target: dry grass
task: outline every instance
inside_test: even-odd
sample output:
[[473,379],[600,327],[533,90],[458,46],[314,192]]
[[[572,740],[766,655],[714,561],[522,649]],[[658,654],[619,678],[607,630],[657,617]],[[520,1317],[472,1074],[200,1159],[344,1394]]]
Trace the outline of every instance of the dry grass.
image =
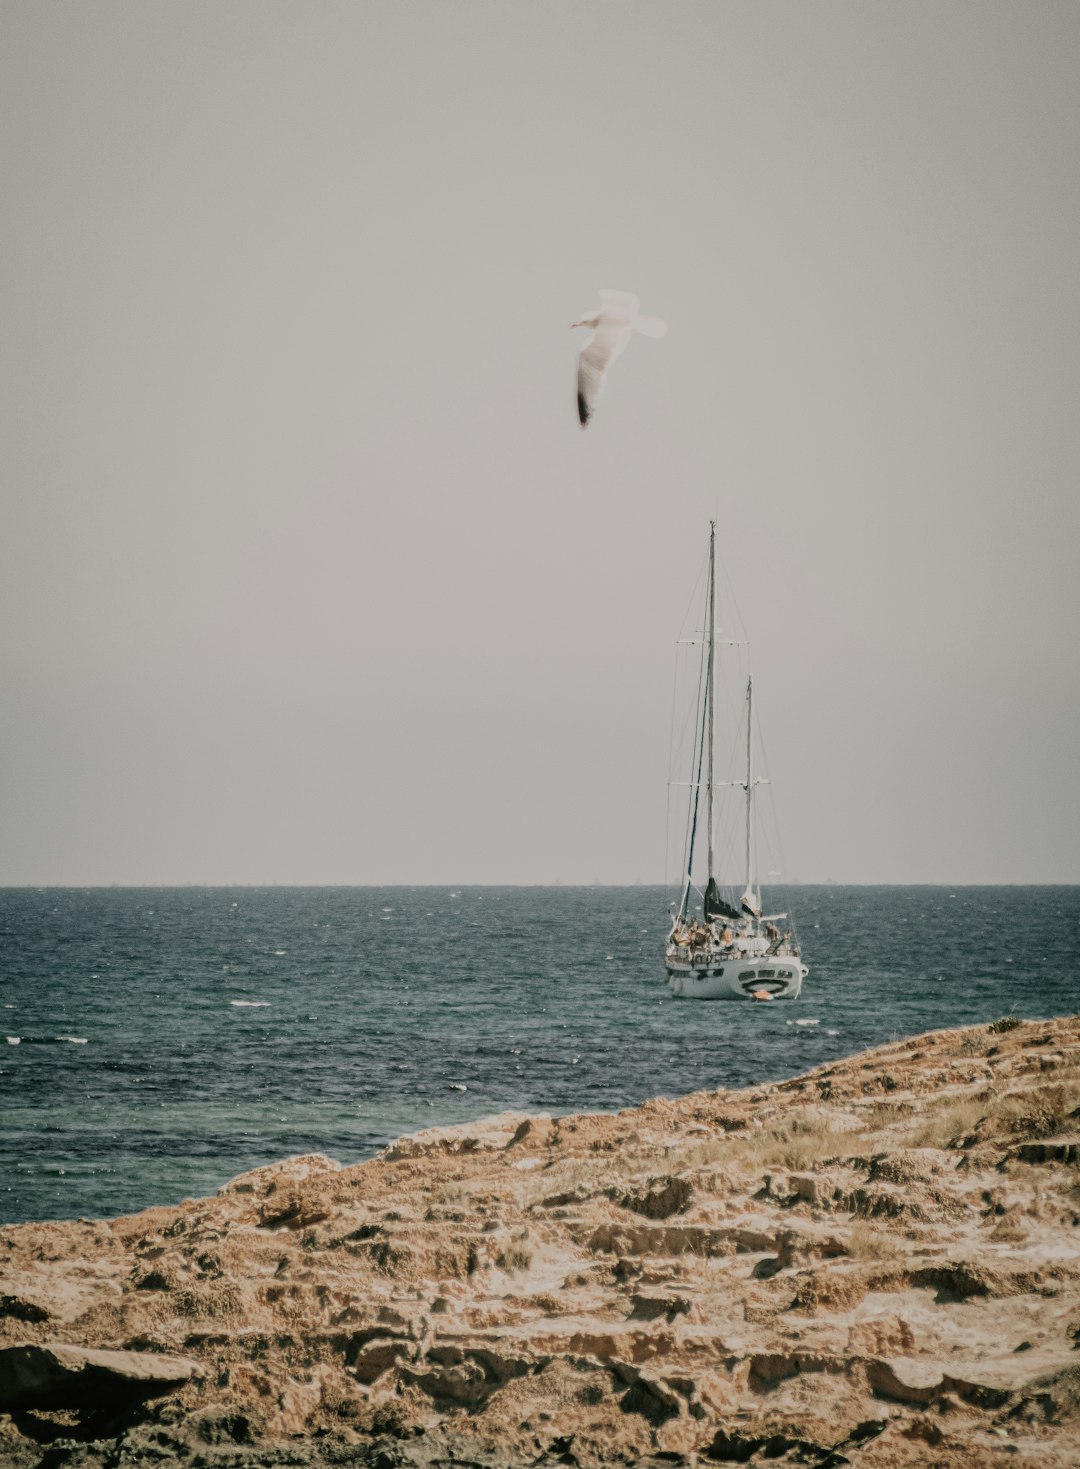
[[680,1171],[706,1170],[730,1157],[735,1139],[724,1135],[718,1137],[698,1140],[680,1147],[677,1151],[673,1150],[671,1156],[664,1160]]
[[1003,1243],[1019,1244],[1025,1242],[1028,1237],[1028,1231],[1015,1211],[1001,1218],[990,1232],[990,1238],[996,1242]]
[[663,1156],[636,1150],[605,1154],[600,1168],[595,1154],[560,1158],[531,1179],[523,1202],[526,1208],[579,1190],[581,1200],[665,1167],[706,1190],[717,1187],[708,1174],[721,1167],[726,1175],[779,1166],[795,1171],[811,1170],[824,1161],[894,1148],[953,1148],[974,1135],[985,1140],[1015,1136],[1042,1137],[1075,1130],[1075,1114],[1080,1103],[1080,1081],[1068,1063],[1078,1058],[1075,1053],[1058,1065],[1054,1081],[999,1095],[984,1085],[978,1094],[951,1092],[904,1102],[878,1101],[857,1108],[862,1124],[832,1130],[840,1119],[818,1105],[787,1110],[743,1131],[695,1139],[664,1150]]
[[984,1093],[980,1096],[946,1100],[923,1120],[923,1124],[905,1140],[907,1145],[917,1147],[944,1147],[955,1144],[973,1133],[986,1140],[1015,1136],[1044,1137],[1071,1130],[1073,1116],[1080,1102],[1080,1082],[1065,1080],[1016,1090],[1002,1094]]
[[574,1156],[558,1160],[540,1172],[528,1176],[528,1184],[522,1197],[522,1207],[531,1208],[560,1195],[569,1195],[580,1189],[583,1197],[595,1195],[610,1187],[622,1185],[639,1178],[656,1176],[657,1170],[668,1166],[674,1172],[683,1172],[689,1165],[685,1159],[690,1150],[666,1149],[662,1156],[646,1152],[605,1153],[601,1158],[594,1154]]
[[859,1221],[853,1226],[847,1241],[847,1253],[851,1258],[861,1260],[878,1260],[895,1258],[902,1253],[901,1245],[882,1225]]
[[531,1250],[525,1241],[513,1241],[498,1255],[496,1263],[502,1270],[527,1270],[531,1265],[533,1256]]
[[782,1166],[795,1171],[805,1170],[826,1159],[841,1158],[858,1152],[865,1146],[866,1134],[862,1131],[831,1132],[827,1130],[815,1132],[800,1132],[796,1130],[787,1137],[780,1136],[762,1141],[762,1145],[755,1152],[755,1161],[763,1166]]
[[970,1098],[958,1099],[953,1098],[947,1100],[924,1119],[921,1126],[905,1140],[907,1146],[919,1148],[927,1147],[942,1148],[970,1134],[979,1122],[986,1117],[990,1103],[985,1099]]
[[882,1130],[903,1120],[911,1115],[912,1107],[910,1103],[876,1101],[864,1110],[868,1127],[877,1130]]
[[829,1116],[818,1109],[797,1109],[756,1132],[741,1134],[732,1139],[728,1155],[732,1161],[752,1167],[782,1166],[797,1171],[811,1167],[826,1158],[843,1157],[866,1148],[866,1128],[831,1130]]
[[470,1198],[470,1190],[460,1183],[456,1182],[441,1186],[433,1191],[430,1196],[430,1203],[438,1205],[450,1205],[464,1203]]
[[1080,1085],[1075,1082],[1058,1082],[1006,1094],[1001,1097],[993,1113],[993,1120],[1001,1131],[1013,1134],[1020,1133],[1037,1137],[1047,1137],[1069,1129],[1072,1117],[1080,1103]]

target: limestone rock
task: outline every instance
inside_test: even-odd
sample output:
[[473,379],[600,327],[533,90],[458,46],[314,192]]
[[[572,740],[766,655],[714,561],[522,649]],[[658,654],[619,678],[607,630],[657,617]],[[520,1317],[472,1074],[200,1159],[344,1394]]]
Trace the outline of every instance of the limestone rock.
[[94,1408],[120,1406],[174,1392],[200,1371],[199,1364],[190,1358],[133,1351],[98,1350],[57,1343],[24,1345],[0,1349],[0,1410]]

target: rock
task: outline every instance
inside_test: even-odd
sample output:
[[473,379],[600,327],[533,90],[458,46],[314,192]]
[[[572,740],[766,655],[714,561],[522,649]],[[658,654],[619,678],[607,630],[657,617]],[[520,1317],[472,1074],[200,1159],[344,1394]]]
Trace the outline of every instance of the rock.
[[661,1220],[686,1211],[693,1200],[693,1188],[687,1179],[676,1175],[649,1179],[644,1186],[620,1194],[617,1199],[621,1206],[650,1219]]
[[176,1391],[201,1370],[199,1364],[190,1358],[128,1351],[98,1350],[57,1343],[22,1345],[0,1350],[0,1410],[49,1409],[119,1407]]
[[30,1323],[40,1323],[49,1320],[49,1312],[43,1307],[32,1302],[13,1295],[0,1295],[0,1317],[5,1317]]
[[530,1147],[548,1147],[555,1129],[550,1117],[545,1115],[538,1115],[522,1121],[507,1144],[508,1148],[524,1145]]
[[415,1353],[408,1343],[399,1339],[379,1338],[370,1342],[358,1352],[352,1364],[353,1370],[358,1380],[366,1384],[374,1383],[384,1373],[398,1362],[410,1360]]
[[793,1194],[799,1201],[815,1206],[819,1201],[819,1182],[813,1175],[790,1175],[788,1185]]

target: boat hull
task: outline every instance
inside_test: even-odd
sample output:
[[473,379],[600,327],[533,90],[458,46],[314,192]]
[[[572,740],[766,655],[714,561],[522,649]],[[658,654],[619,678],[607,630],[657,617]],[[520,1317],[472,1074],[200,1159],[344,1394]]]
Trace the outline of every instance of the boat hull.
[[667,980],[674,997],[713,1000],[797,999],[809,968],[793,955],[747,956],[696,955],[688,960],[669,955],[666,959]]

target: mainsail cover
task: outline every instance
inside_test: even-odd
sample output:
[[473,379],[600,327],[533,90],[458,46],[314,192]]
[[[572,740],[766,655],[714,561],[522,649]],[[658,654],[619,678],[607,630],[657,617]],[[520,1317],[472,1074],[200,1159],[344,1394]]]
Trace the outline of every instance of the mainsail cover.
[[715,879],[709,878],[706,888],[703,903],[703,909],[705,921],[710,922],[715,919],[720,918],[738,919],[740,915],[737,910],[724,901],[721,897]]

